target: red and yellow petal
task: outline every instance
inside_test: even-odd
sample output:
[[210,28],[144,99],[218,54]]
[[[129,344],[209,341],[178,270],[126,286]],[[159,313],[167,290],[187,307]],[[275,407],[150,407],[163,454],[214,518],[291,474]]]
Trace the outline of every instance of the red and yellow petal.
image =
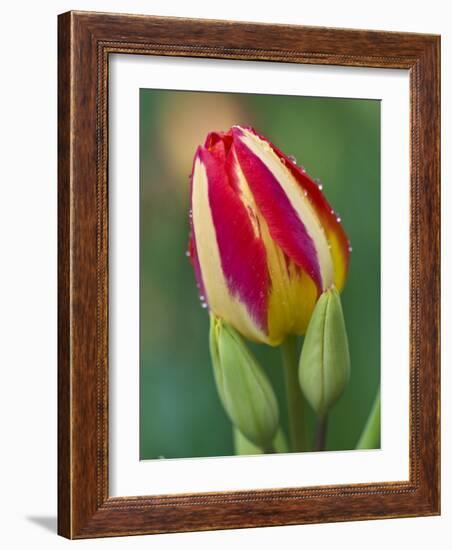
[[267,341],[267,301],[270,282],[267,267],[265,249],[261,240],[254,232],[248,212],[230,184],[224,166],[224,148],[219,141],[218,148],[212,147],[210,151],[199,147],[196,157],[193,175],[192,206],[193,226],[197,255],[208,304],[211,311],[233,325],[248,338],[259,341]]
[[259,137],[264,141],[268,143],[279,158],[290,172],[300,187],[306,194],[312,205],[315,209],[324,229],[330,245],[330,252],[333,260],[334,270],[334,283],[339,292],[343,289],[347,275],[351,248],[349,240],[340,219],[331,206],[315,181],[301,168],[297,165],[285,154],[273,144],[260,135]]
[[333,267],[329,244],[323,226],[315,209],[291,173],[281,161],[267,141],[262,140],[257,134],[246,129],[234,127],[232,131],[234,142],[234,148],[242,170],[259,208],[267,222],[271,236],[291,260],[308,274],[316,284],[319,294],[333,283]]
[[232,149],[227,164],[230,183],[236,191],[242,202],[250,213],[254,231],[261,238],[265,248],[268,271],[271,283],[269,290],[267,314],[268,336],[268,344],[277,345],[289,334],[303,334],[305,330],[318,294],[317,288],[309,275],[290,259],[272,237],[266,220],[259,209],[233,149]]

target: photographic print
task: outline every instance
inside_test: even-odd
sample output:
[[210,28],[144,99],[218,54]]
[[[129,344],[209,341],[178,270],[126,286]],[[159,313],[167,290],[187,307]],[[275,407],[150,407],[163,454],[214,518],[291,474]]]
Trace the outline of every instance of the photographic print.
[[140,89],[140,459],[166,459],[299,452],[339,451],[380,448],[380,104],[379,100]]
[[438,515],[440,511],[440,115],[440,36],[427,34],[78,12],[60,14],[58,27],[58,532],[69,539]]

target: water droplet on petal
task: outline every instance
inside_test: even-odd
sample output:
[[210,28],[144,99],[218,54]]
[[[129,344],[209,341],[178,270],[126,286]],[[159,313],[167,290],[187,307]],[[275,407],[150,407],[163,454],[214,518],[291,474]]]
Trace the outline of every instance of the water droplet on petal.
[[350,252],[352,252],[353,248],[352,250],[352,246],[349,245],[348,250]]
[[339,216],[338,215],[336,219],[339,224],[341,221],[341,217]]
[[207,304],[206,302],[202,302],[201,305],[202,308],[205,309],[209,306]]
[[306,173],[306,170],[304,166],[299,167],[301,168],[302,173]]
[[295,157],[296,156],[290,155],[288,157],[291,162],[296,165],[297,163],[297,161]]
[[191,256],[191,254],[189,250],[188,249],[185,253],[186,256],[189,257]]

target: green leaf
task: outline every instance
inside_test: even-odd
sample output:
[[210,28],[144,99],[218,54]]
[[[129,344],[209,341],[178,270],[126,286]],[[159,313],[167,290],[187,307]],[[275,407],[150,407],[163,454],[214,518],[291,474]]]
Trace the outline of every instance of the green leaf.
[[379,389],[376,396],[371,410],[365,426],[355,449],[376,449],[380,447],[380,411],[381,407],[380,402],[380,389]]
[[307,329],[299,363],[299,380],[301,388],[306,398],[316,413],[321,417],[325,416],[327,412],[340,396],[344,390],[348,382],[350,374],[350,362],[347,336],[339,293],[333,286],[321,295],[315,307]]
[[214,376],[220,398],[227,414],[233,423],[251,443],[265,450],[273,448],[273,441],[278,427],[279,417],[277,401],[273,390],[267,378],[259,364],[247,347],[239,333],[226,323],[211,316],[210,347]]

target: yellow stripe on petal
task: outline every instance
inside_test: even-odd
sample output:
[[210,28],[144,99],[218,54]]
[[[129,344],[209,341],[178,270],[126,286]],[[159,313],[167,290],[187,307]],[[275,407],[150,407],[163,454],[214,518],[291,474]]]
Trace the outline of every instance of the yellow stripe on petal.
[[340,239],[340,235],[335,231],[327,231],[327,232],[331,248],[331,254],[334,266],[334,284],[337,290],[341,292],[345,284],[348,270],[348,258],[345,253],[343,243]]
[[[317,291],[317,287],[310,277],[305,272],[300,271],[298,275],[291,278],[289,285],[281,292],[281,288],[274,287],[269,300],[269,327],[268,325],[269,336],[274,345],[280,344],[288,334],[294,334],[301,335],[305,333],[307,327],[318,296]],[[281,300],[287,300],[288,307],[280,306],[285,303]],[[288,309],[290,310],[290,318],[287,314]]]

